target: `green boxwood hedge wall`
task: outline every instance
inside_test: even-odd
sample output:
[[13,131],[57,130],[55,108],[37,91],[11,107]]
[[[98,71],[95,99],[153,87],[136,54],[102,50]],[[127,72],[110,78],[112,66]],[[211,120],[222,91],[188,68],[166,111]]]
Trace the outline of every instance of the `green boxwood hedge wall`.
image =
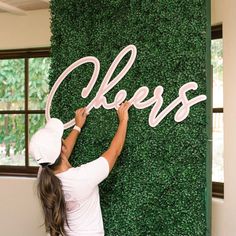
[[[127,90],[129,100],[140,86],[146,86],[150,89],[148,98],[152,96],[154,89],[159,85],[164,87],[162,110],[178,96],[179,87],[188,82],[195,81],[199,86],[198,90],[187,92],[188,99],[201,94],[208,94],[209,60],[209,0],[203,0],[65,0],[51,0],[52,62],[50,72],[50,87],[54,84],[61,73],[73,62],[85,56],[96,56],[101,64],[100,74],[94,88],[88,98],[82,99],[81,94],[82,88],[86,86],[90,79],[94,68],[91,63],[79,67],[69,74],[57,91],[52,103],[51,116],[59,118],[65,123],[74,117],[74,111],[78,108],[87,105],[95,95],[110,65],[119,52],[129,44],[134,44],[138,51],[135,63],[123,79],[106,95],[108,102],[112,102],[117,92],[122,89]],[[101,203],[104,221],[105,233],[109,236],[145,236],[149,235],[168,236],[197,236],[210,235],[210,175],[209,146],[207,142],[209,135],[209,122],[207,102],[201,102],[191,108],[189,116],[183,121],[177,124],[174,120],[174,116],[180,105],[164,118],[160,124],[153,128],[148,125],[148,118],[151,107],[141,110],[131,107],[127,138],[123,151],[110,175],[100,186]],[[107,110],[100,108],[91,111],[73,152],[71,159],[72,166],[76,166],[95,159],[107,149],[119,124],[115,110]],[[123,68],[130,56],[128,53],[119,65],[113,77]],[[70,129],[65,131],[66,137]]]

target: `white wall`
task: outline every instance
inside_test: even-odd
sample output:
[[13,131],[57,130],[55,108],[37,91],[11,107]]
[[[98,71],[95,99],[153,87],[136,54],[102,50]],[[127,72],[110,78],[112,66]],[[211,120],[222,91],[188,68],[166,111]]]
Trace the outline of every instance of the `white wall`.
[[[225,236],[225,231],[223,219],[224,207],[224,200],[215,198],[213,198],[212,203],[212,236]],[[231,235],[234,236],[234,234]]]
[[23,178],[5,177],[1,177],[0,180],[0,236],[46,236],[44,226],[40,227],[43,223],[43,219],[39,202],[37,198],[36,189],[36,182],[34,178]]
[[224,1],[223,8],[223,42],[224,44],[223,49],[224,57],[223,55],[224,65],[224,127],[225,133],[224,146],[225,174],[225,189],[224,212],[224,223],[223,227],[225,228],[225,236],[236,236],[236,189],[235,185],[236,181],[236,117],[236,75],[235,71],[236,67],[236,29],[235,25],[236,7],[236,0],[228,0]]
[[50,28],[50,15],[49,10],[39,10],[35,11],[28,11],[27,15],[23,16],[19,16],[6,13],[0,13],[0,50],[7,49],[27,48],[32,47],[30,48],[41,47],[46,47],[50,46],[50,39],[51,35]]
[[223,15],[223,9],[222,11],[223,5],[223,1],[221,0],[211,0],[211,23],[212,25],[216,25],[222,23]]
[[[235,42],[236,36],[236,28],[234,24],[236,12],[236,0],[212,0],[212,24],[223,22],[224,52],[224,112],[225,144],[224,154],[225,164],[225,200],[213,199],[212,220],[212,236],[236,236],[236,190],[235,186],[236,180],[236,147],[235,143],[236,137],[236,107],[235,103],[236,99],[236,79],[234,69],[236,65],[236,46]],[[42,222],[42,217],[39,205],[34,190],[35,179],[15,178],[6,178],[0,177],[0,235],[13,236],[45,236],[43,228],[37,228]],[[45,10],[29,12],[28,16],[15,16],[7,14],[0,14],[0,49],[11,49],[50,46],[50,14]]]

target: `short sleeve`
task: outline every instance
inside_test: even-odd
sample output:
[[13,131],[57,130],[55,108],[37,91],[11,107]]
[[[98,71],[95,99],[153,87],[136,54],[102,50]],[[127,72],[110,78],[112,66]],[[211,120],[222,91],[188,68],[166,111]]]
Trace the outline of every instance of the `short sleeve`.
[[100,183],[108,176],[109,172],[109,166],[108,162],[105,158],[101,156],[95,160],[85,164],[81,165],[81,169],[82,167],[84,171],[86,176],[91,183],[93,185],[97,185]]

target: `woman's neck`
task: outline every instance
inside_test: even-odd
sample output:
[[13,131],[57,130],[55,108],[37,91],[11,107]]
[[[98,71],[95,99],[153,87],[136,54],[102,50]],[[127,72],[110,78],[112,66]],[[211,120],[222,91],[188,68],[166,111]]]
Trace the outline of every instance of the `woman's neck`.
[[54,174],[56,174],[67,171],[68,169],[72,167],[68,160],[62,159],[62,161],[60,165],[54,170],[53,169]]

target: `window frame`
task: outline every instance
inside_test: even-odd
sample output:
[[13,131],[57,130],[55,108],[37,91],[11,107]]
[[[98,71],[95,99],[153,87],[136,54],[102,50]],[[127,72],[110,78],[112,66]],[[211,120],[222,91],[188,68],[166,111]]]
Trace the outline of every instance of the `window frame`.
[[0,110],[0,115],[5,114],[20,114],[25,115],[25,127],[24,131],[25,137],[25,166],[5,165],[0,165],[0,176],[11,176],[32,177],[36,177],[39,167],[29,166],[29,154],[28,150],[29,142],[29,114],[45,114],[45,110],[29,110],[28,106],[29,98],[29,59],[31,58],[50,57],[50,47],[43,47],[41,48],[18,49],[8,50],[0,50],[0,60],[5,59],[24,59],[24,82],[25,106],[23,110]]
[[[224,198],[224,183],[218,182],[213,182],[212,180],[212,196],[218,198]],[[222,24],[220,24],[211,27],[211,40],[218,39],[222,38],[223,40],[223,29]],[[212,116],[215,113],[224,113],[224,109],[223,107],[221,108],[212,108]]]

